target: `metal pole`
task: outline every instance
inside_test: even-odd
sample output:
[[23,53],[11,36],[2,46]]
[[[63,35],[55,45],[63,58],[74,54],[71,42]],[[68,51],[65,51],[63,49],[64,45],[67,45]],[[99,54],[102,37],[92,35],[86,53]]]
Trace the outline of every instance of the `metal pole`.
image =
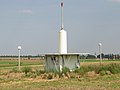
[[64,4],[65,3],[61,2],[61,30],[64,29],[63,16],[63,10]]
[[103,44],[99,43],[99,48],[100,60],[100,64],[102,64],[102,45]]
[[18,60],[19,58],[18,62],[19,69],[20,71],[20,48],[19,51],[18,49],[19,53]]

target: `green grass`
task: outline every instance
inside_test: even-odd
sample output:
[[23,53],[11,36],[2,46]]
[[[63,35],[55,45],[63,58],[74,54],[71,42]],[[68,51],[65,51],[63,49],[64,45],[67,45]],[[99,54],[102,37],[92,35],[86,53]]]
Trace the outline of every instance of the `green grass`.
[[[64,78],[53,80],[47,80],[41,79],[36,77],[36,78],[25,77],[21,78],[1,78],[2,75],[6,75],[7,77],[7,74],[3,73],[2,72],[6,70],[11,69],[11,70],[15,67],[16,67],[17,62],[13,61],[6,60],[6,61],[1,60],[0,63],[1,67],[0,68],[0,90],[120,90],[120,74],[114,74],[101,76],[101,75],[93,77],[84,76],[84,74],[82,77],[78,78],[62,79]],[[42,62],[36,62],[30,61],[28,62],[26,61],[22,63],[22,67],[28,66],[35,69],[40,69],[37,72],[38,77],[40,73],[41,73],[41,67],[43,71],[43,69]],[[99,60],[82,60],[84,61],[80,63],[85,63],[90,65],[92,66],[87,67],[86,71],[88,71],[88,68],[91,72],[94,68],[93,65],[89,64],[91,63],[96,65],[97,64],[92,62],[99,62]],[[120,62],[118,61],[112,61],[104,60],[103,62],[108,64],[109,61],[109,63],[116,62]],[[84,68],[79,72],[82,73],[83,73]],[[103,74],[104,74],[104,72],[100,72]],[[35,75],[31,76],[34,77],[34,76]],[[16,71],[15,69],[14,71]],[[4,66],[5,65],[7,66]],[[114,68],[114,65],[113,66]]]
[[[0,62],[0,67],[6,67],[13,66],[17,66],[18,62],[2,62],[4,61]],[[21,62],[21,66],[32,65],[40,65],[41,63],[36,62],[32,63],[34,62]]]
[[[18,60],[0,60],[0,68],[9,67],[18,66]],[[31,60],[31,63],[30,61],[29,63],[30,60],[27,61],[28,60],[21,60],[21,66],[25,66],[34,65],[43,65],[43,62],[38,61],[40,60],[34,62],[34,60]],[[96,60],[92,59],[94,60],[90,59],[81,59],[80,61],[81,63],[84,62],[82,63],[87,62],[100,62],[100,60]],[[120,62],[120,60],[103,60],[103,62]]]
[[120,88],[120,74],[116,75],[114,75],[100,76],[91,78],[85,77],[78,79],[62,79],[54,81],[44,81],[33,79],[35,80],[10,80],[5,82],[1,82],[0,85],[0,90],[26,90],[30,89],[31,90],[74,90],[72,89],[77,90],[119,90]]
[[[80,62],[100,62],[100,60],[99,59],[95,60],[97,59],[80,59]],[[114,61],[120,62],[120,60],[101,60],[104,62],[116,62]]]
[[[17,60],[0,60],[0,68],[14,67],[19,65],[18,64]],[[30,60],[26,61],[22,60],[21,62],[21,66],[25,66],[34,65],[43,65],[43,63],[39,61],[40,60],[33,62],[35,61],[31,61],[30,63]]]
[[7,67],[16,66],[17,64],[17,62],[11,62],[7,61],[9,62],[4,61],[0,61],[0,67]]
[[114,74],[119,74],[120,72],[120,63],[113,63],[105,64],[105,63],[101,65],[99,64],[100,65],[93,64],[95,65],[88,64],[90,65],[81,66],[81,67],[76,69],[76,70],[73,72],[78,73],[83,76],[88,72],[94,71],[96,74],[99,74],[103,76],[103,75]]

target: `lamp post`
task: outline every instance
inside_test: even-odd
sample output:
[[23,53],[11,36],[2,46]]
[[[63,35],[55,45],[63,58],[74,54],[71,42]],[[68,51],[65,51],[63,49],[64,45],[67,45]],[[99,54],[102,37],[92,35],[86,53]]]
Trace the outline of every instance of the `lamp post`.
[[22,49],[21,46],[18,46],[19,55],[18,58],[18,65],[20,71],[20,50]]
[[99,48],[100,60],[100,64],[102,64],[102,45],[103,44],[99,43]]

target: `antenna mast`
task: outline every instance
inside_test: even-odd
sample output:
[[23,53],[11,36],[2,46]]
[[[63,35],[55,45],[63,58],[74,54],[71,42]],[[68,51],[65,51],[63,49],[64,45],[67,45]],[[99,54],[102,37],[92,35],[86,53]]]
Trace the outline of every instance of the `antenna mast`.
[[63,17],[63,8],[64,4],[65,3],[61,2],[61,30],[65,29],[64,28]]
[[63,5],[64,7],[63,2],[61,2],[61,29],[59,33],[59,53],[62,54],[67,54],[67,33],[64,29],[63,18]]

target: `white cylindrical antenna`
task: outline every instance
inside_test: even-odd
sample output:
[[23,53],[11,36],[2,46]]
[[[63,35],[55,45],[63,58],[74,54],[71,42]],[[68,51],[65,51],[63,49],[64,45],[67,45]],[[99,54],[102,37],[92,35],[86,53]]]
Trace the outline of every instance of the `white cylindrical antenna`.
[[18,56],[18,65],[20,71],[20,50],[22,49],[21,46],[18,46],[19,55]]
[[67,54],[67,32],[64,30],[60,30],[59,35],[59,53],[62,54]]
[[63,2],[61,2],[61,29],[59,33],[59,53],[62,54],[67,54],[67,33],[64,29],[63,18]]

